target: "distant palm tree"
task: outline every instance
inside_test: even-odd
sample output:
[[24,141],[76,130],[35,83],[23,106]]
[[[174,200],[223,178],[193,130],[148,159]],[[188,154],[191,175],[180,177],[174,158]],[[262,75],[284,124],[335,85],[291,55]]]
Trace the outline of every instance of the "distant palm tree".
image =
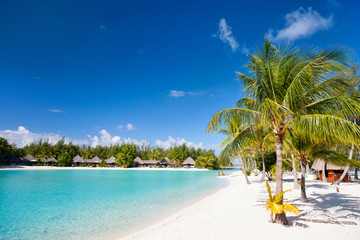
[[[282,178],[283,148],[285,134],[289,128],[294,128],[310,139],[321,139],[325,141],[330,138],[339,142],[360,141],[360,127],[344,118],[360,112],[360,102],[358,96],[350,96],[346,94],[352,87],[348,78],[336,74],[337,72],[349,73],[348,65],[350,52],[342,47],[332,47],[321,51],[317,49],[297,49],[290,44],[275,46],[266,38],[262,47],[257,47],[254,54],[248,54],[249,62],[246,66],[249,70],[248,74],[238,73],[239,78],[243,85],[247,96],[237,102],[237,108],[232,108],[220,111],[213,116],[208,125],[210,129],[216,129],[234,116],[242,122],[238,123],[261,121],[265,125],[270,127],[276,139],[277,167],[276,178],[276,194],[280,194],[283,190]],[[288,224],[285,213],[275,215],[275,221],[282,224]]]

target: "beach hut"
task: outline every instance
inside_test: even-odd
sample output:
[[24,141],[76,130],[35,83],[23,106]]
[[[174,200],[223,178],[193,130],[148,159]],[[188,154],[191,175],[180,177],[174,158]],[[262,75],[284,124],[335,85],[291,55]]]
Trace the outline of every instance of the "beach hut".
[[167,167],[171,166],[171,161],[166,157],[160,161],[160,165],[163,167]]
[[134,166],[136,167],[140,167],[144,166],[144,164],[143,160],[140,159],[142,158],[136,157],[134,160]]
[[31,154],[27,154],[25,157],[21,158],[22,163],[23,163],[27,165],[35,165],[37,162],[37,158],[34,158]]
[[93,157],[95,158],[90,159],[86,159],[85,161],[89,166],[94,165],[96,166],[102,162],[102,160],[97,156]]
[[[316,159],[311,168],[316,172],[316,176],[318,180],[322,180],[323,178],[323,171],[325,171],[325,175],[327,182],[334,182],[340,178],[342,174],[345,169],[345,166],[339,166],[329,163],[327,163],[321,159]],[[342,181],[343,182],[351,182],[350,178],[347,173]]]
[[113,156],[112,155],[109,159],[105,160],[106,164],[110,166],[114,166],[117,165],[116,162],[116,158]]
[[191,168],[192,167],[193,168],[195,164],[195,161],[190,157],[189,157],[181,164],[185,167],[187,167]]
[[78,155],[76,155],[72,160],[72,164],[75,165],[79,165],[85,163],[85,160],[83,159]]
[[145,167],[150,167],[155,166],[160,162],[155,159],[151,159],[149,160],[142,160],[144,164]]
[[42,162],[45,163],[53,165],[53,164],[58,162],[55,158],[51,157],[50,158],[46,158],[42,159]]

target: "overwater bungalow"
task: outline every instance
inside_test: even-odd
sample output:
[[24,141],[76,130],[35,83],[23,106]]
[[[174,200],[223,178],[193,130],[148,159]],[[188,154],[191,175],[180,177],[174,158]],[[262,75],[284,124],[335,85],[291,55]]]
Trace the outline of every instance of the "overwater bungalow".
[[105,160],[106,164],[109,166],[117,166],[116,159],[114,156],[111,156],[109,159]]
[[155,159],[151,159],[149,160],[142,160],[144,164],[145,167],[150,167],[155,166],[160,162]]
[[[327,182],[334,182],[339,179],[344,171],[345,167],[346,166],[337,166],[333,164],[329,163],[327,163],[321,159],[316,159],[311,168],[315,171],[316,177],[319,181],[323,179],[324,170],[325,171],[325,175]],[[347,173],[342,181],[343,182],[350,182],[351,180]]]
[[167,168],[165,167],[170,167],[172,162],[166,157],[160,161],[160,164],[161,166]]
[[58,162],[55,158],[51,157],[50,158],[46,158],[42,159],[42,161],[44,164],[48,164],[53,165],[53,164]]
[[72,159],[72,165],[74,166],[75,165],[79,165],[85,163],[85,160],[83,159],[78,155],[76,156]]
[[195,164],[195,161],[190,157],[189,157],[181,164],[185,167],[193,168]]
[[86,162],[88,166],[92,166],[93,165],[98,166],[98,164],[99,164],[103,161],[97,156],[93,157],[95,158],[90,159],[86,159],[85,162]]
[[143,167],[144,165],[143,159],[142,161],[140,157],[136,157],[134,160],[134,166],[137,167]]
[[33,157],[31,154],[27,154],[25,157],[21,158],[21,162],[26,165],[36,165],[37,163],[37,158]]

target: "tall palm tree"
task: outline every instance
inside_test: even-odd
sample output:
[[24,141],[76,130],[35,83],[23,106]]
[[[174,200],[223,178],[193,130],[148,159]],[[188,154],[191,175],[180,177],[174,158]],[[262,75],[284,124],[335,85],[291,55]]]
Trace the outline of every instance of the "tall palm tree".
[[[237,102],[237,107],[223,110],[215,114],[209,122],[208,128],[218,129],[223,122],[236,116],[243,122],[249,121],[253,122],[257,119],[271,128],[276,139],[277,166],[276,179],[276,194],[280,194],[283,190],[282,178],[283,150],[283,145],[286,132],[291,127],[296,129],[304,135],[312,139],[319,138],[325,140],[329,138],[336,139],[340,141],[360,141],[360,128],[343,117],[360,112],[360,102],[358,96],[349,96],[345,94],[351,87],[349,79],[334,74],[338,72],[349,72],[347,66],[350,54],[344,47],[332,47],[321,51],[317,49],[297,49],[290,44],[275,46],[266,38],[263,47],[257,47],[254,54],[248,54],[249,62],[246,66],[249,70],[248,74],[238,73],[239,78],[243,85],[247,96]],[[286,216],[284,212],[275,216],[276,223],[288,224]]]
[[[246,183],[251,184],[247,176],[246,170],[246,165],[245,160],[243,156],[241,146],[242,146],[239,141],[235,141],[233,140],[240,138],[237,136],[243,136],[246,134],[243,134],[249,132],[248,124],[244,123],[244,124],[239,125],[239,121],[235,118],[231,118],[233,119],[228,119],[228,120],[225,125],[228,128],[218,129],[216,131],[217,133],[221,133],[227,135],[227,138],[220,143],[219,147],[225,147],[222,151],[220,156],[220,160],[223,161],[223,159],[228,159],[231,157],[238,157],[240,162],[242,163],[242,168]],[[212,132],[209,129],[208,132]],[[241,138],[242,140],[245,138]]]

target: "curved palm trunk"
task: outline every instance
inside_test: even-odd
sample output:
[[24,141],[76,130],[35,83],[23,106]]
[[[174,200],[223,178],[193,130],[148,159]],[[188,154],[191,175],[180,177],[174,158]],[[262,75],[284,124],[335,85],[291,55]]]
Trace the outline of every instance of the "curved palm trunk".
[[[283,190],[283,170],[282,172],[283,164],[283,144],[284,134],[275,134],[276,140],[276,152],[277,156],[276,171],[276,194],[280,194]],[[275,214],[275,222],[280,224],[287,225],[288,225],[288,222],[285,213],[280,213],[282,214]],[[282,201],[279,203],[281,204],[284,202]]]
[[238,153],[239,159],[242,163],[243,165],[243,171],[245,178],[245,180],[247,184],[251,184],[249,180],[248,179],[245,168],[245,160],[242,158],[240,153]]
[[295,158],[293,154],[294,153],[291,153],[292,161],[293,174],[294,180],[294,189],[299,189],[299,187],[297,179],[297,172],[295,162]]
[[322,170],[323,174],[322,175],[322,180],[323,182],[327,182],[326,175],[326,165],[325,160],[323,166]]
[[[348,164],[345,168],[344,172],[343,173],[339,179],[335,182],[333,184],[339,185],[340,183],[344,178],[348,172],[350,167]],[[349,154],[349,159],[352,159],[354,149],[354,145],[353,143]]]
[[302,159],[301,162],[301,192],[300,201],[306,203],[308,202],[306,195],[305,181],[306,165]]
[[265,172],[266,174],[265,169],[264,155],[264,151],[262,150],[261,149],[262,163],[262,169],[263,167],[261,181],[262,183],[265,179]]

